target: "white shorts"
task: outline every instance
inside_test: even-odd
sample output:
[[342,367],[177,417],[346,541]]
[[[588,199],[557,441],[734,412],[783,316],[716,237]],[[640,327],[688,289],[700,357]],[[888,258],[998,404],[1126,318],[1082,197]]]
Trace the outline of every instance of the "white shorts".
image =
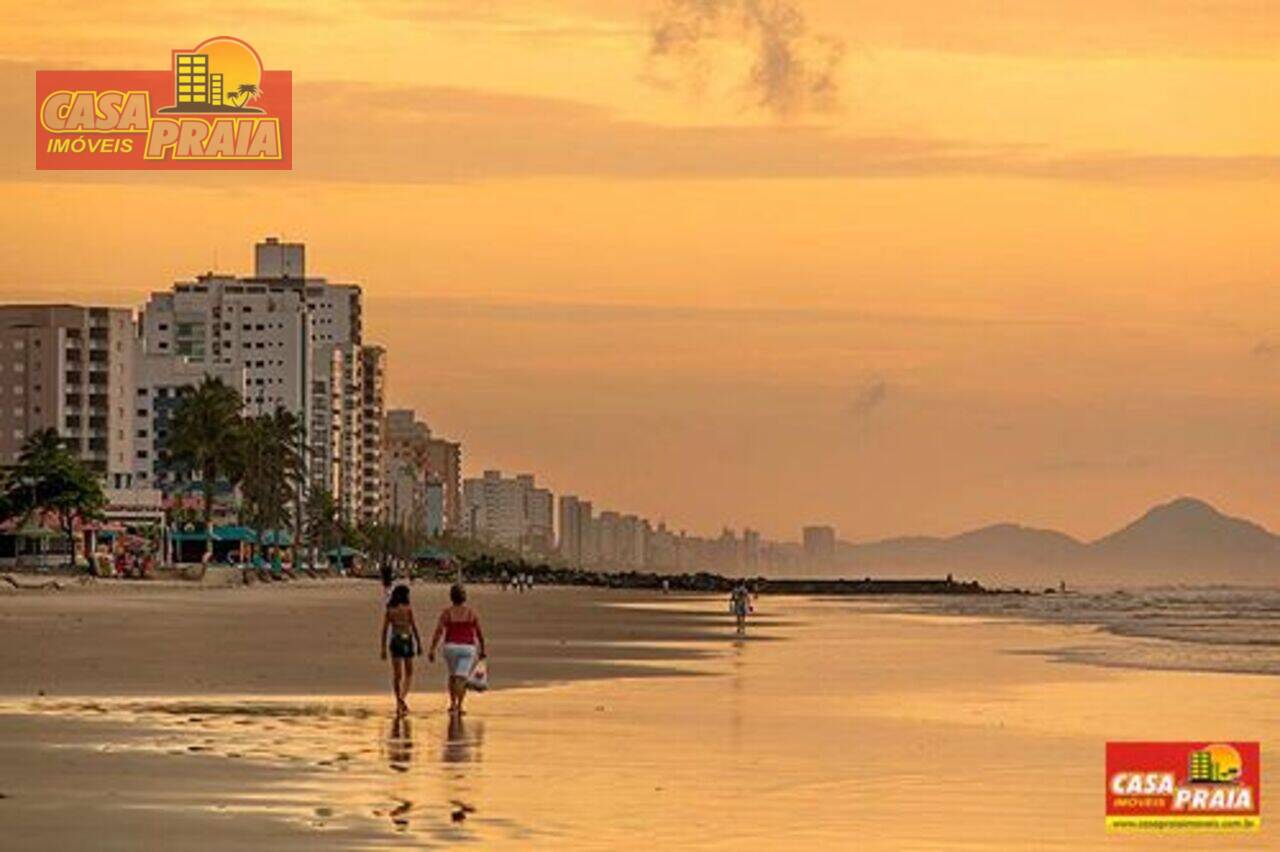
[[442,648],[444,660],[451,675],[461,677],[468,677],[475,665],[477,657],[477,649],[475,645],[465,644],[445,643]]

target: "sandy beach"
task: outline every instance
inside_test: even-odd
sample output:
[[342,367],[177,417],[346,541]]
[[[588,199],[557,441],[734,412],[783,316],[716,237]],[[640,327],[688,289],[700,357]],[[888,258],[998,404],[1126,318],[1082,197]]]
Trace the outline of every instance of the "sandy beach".
[[[735,640],[722,599],[538,588],[526,596],[481,589],[474,597],[490,632],[496,690],[472,698],[471,713],[459,722],[444,715],[438,669],[429,669],[404,724],[392,717],[385,664],[376,658],[377,592],[371,583],[316,583],[228,590],[125,588],[0,596],[0,846],[7,848],[275,848],[393,848],[417,846],[796,848],[815,844],[874,849],[1181,848],[1268,848],[1277,842],[1268,822],[1257,835],[1184,838],[1107,836],[1103,822],[1103,746],[1108,739],[1260,739],[1264,764],[1275,764],[1280,702],[1273,676],[1125,670],[1064,661],[1060,649],[1097,636],[1091,627],[887,612],[883,603],[764,598],[748,640]],[[443,598],[443,588],[422,586],[414,590],[424,622]]]

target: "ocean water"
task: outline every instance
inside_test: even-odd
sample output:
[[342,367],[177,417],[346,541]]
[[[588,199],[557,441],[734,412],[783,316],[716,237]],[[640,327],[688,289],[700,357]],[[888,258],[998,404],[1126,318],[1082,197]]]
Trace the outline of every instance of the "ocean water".
[[[1164,587],[1137,590],[1123,589],[1029,595],[960,596],[912,600],[901,609],[916,613],[993,617],[1097,627],[1099,634],[1079,643],[1064,646],[1052,654],[1066,660],[1124,667],[1280,675],[1280,589],[1217,587]],[[1110,641],[1121,636],[1129,641]]]

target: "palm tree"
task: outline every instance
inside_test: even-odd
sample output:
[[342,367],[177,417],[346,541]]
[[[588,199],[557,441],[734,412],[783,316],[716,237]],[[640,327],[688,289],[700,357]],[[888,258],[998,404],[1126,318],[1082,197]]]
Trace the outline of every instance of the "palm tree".
[[302,453],[303,439],[301,425],[296,416],[283,408],[279,408],[272,414],[255,417],[245,420],[240,431],[241,452],[237,460],[240,485],[243,499],[242,512],[245,521],[258,530],[259,546],[264,531],[271,530],[278,534],[289,524],[293,515],[291,509],[297,505],[299,487],[305,476]]
[[342,526],[338,516],[338,507],[331,494],[325,490],[318,490],[311,493],[306,505],[305,533],[312,551],[312,558],[314,563],[316,548],[325,553],[342,543]]
[[228,99],[238,97],[240,102],[233,104],[238,107],[242,107],[251,100],[255,100],[261,96],[261,92],[257,85],[250,83],[245,83],[238,86],[236,90],[228,95]]
[[206,376],[199,386],[182,398],[172,413],[164,449],[165,456],[182,472],[200,483],[203,501],[202,517],[206,533],[206,553],[212,549],[212,521],[214,492],[221,480],[233,485],[240,469],[242,426],[241,415],[242,401],[240,393],[215,377]]

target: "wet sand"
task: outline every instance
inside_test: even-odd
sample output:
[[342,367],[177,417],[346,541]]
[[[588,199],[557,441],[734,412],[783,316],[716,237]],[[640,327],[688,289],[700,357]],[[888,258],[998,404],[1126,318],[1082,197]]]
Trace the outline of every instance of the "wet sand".
[[[389,667],[378,659],[382,593],[376,582],[335,580],[220,588],[115,582],[64,591],[0,593],[0,696],[255,694],[305,694],[317,689],[330,694],[375,693],[389,688]],[[590,589],[544,588],[521,594],[477,586],[471,594],[484,620],[493,659],[500,665],[503,685],[513,686],[596,677],[677,673],[677,669],[634,668],[626,662],[696,657],[724,614],[602,607],[600,603],[655,599],[651,594],[622,595]],[[447,586],[415,583],[412,593],[416,616],[425,643],[446,600]],[[682,643],[658,652],[650,642]]]
[[[104,689],[90,697],[14,696],[0,710],[0,820],[21,846],[203,849],[233,846],[385,848],[466,844],[480,847],[749,848],[990,849],[1165,848],[1268,848],[1278,842],[1269,822],[1258,835],[1181,838],[1106,836],[1102,823],[1103,745],[1107,739],[1226,737],[1262,740],[1265,764],[1276,765],[1280,693],[1272,677],[1108,669],[1053,660],[1054,650],[1079,639],[1085,628],[887,613],[843,602],[765,598],[760,607],[775,620],[744,642],[732,639],[721,600],[538,590],[517,611],[544,593],[547,610],[585,606],[609,624],[624,624],[648,649],[607,665],[647,668],[651,677],[540,681],[530,668],[522,687],[473,696],[471,713],[459,723],[444,716],[435,697],[420,696],[407,723],[396,723],[385,697],[370,689],[347,693],[315,680],[308,692],[173,692],[158,698]],[[481,601],[496,633],[505,602]],[[244,683],[244,675],[227,675],[219,683]]]

